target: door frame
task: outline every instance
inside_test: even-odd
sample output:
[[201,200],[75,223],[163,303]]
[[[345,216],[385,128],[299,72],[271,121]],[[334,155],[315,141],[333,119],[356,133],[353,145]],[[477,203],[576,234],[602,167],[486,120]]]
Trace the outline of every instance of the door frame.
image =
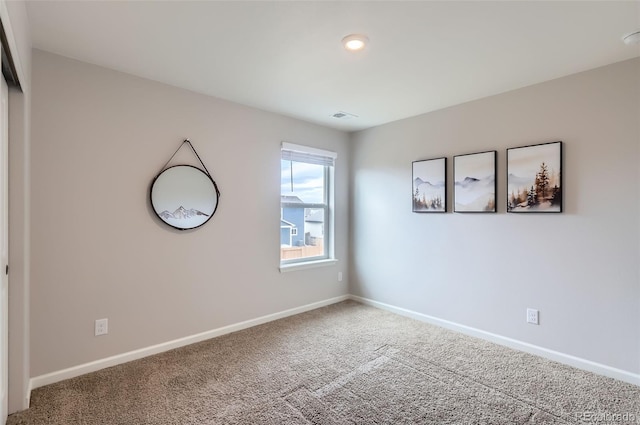
[[[8,413],[8,307],[8,229],[9,204],[8,199],[8,164],[8,86],[5,79],[1,76],[0,87],[0,313],[0,419],[0,423],[5,424]],[[2,51],[2,46],[0,46],[0,54]]]

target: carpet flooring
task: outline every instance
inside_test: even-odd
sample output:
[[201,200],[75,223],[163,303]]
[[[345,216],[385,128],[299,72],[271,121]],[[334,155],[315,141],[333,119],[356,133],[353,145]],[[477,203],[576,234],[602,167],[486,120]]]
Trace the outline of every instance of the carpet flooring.
[[640,424],[640,387],[590,373],[354,302],[348,301],[326,307],[40,388],[33,390],[30,409],[9,416],[8,425],[62,424],[103,425],[156,424],[160,425],[213,424],[395,424]]

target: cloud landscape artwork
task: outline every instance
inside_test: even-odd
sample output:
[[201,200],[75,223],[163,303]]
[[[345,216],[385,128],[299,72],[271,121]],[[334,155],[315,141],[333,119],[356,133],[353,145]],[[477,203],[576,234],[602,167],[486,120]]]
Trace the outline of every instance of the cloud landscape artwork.
[[490,151],[479,153],[463,155],[454,157],[454,212],[496,212],[496,151]]
[[561,168],[562,160],[562,141],[544,144],[507,149],[507,172],[508,176],[507,189],[507,211],[521,213],[544,212],[562,212],[562,172]]

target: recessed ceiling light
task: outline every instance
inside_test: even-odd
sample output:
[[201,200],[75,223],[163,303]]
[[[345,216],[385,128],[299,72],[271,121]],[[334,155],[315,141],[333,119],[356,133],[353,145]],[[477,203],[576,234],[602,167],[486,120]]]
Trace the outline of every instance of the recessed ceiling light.
[[623,42],[628,45],[636,44],[640,44],[640,31],[637,31],[626,35],[622,38]]
[[366,36],[359,34],[352,34],[348,35],[341,40],[345,48],[350,51],[358,51],[364,49],[369,40]]

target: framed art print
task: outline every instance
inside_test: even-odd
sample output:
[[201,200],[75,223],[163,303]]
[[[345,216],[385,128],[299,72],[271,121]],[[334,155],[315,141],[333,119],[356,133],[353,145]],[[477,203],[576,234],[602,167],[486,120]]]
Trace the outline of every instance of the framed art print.
[[211,219],[217,208],[219,196],[219,192],[215,183],[209,174],[199,168],[189,165],[178,165],[163,170],[153,181],[150,193],[152,206],[157,216],[164,222],[170,226],[180,230],[194,229],[201,226]]
[[446,191],[446,158],[433,159],[416,161],[412,162],[412,175],[413,179],[412,198],[413,212],[425,213],[440,212],[446,212],[447,208]]
[[454,156],[453,160],[454,176],[454,212],[496,212],[496,151],[485,152]]
[[562,141],[507,149],[507,211],[513,213],[557,213],[562,212],[563,187],[562,180]]

